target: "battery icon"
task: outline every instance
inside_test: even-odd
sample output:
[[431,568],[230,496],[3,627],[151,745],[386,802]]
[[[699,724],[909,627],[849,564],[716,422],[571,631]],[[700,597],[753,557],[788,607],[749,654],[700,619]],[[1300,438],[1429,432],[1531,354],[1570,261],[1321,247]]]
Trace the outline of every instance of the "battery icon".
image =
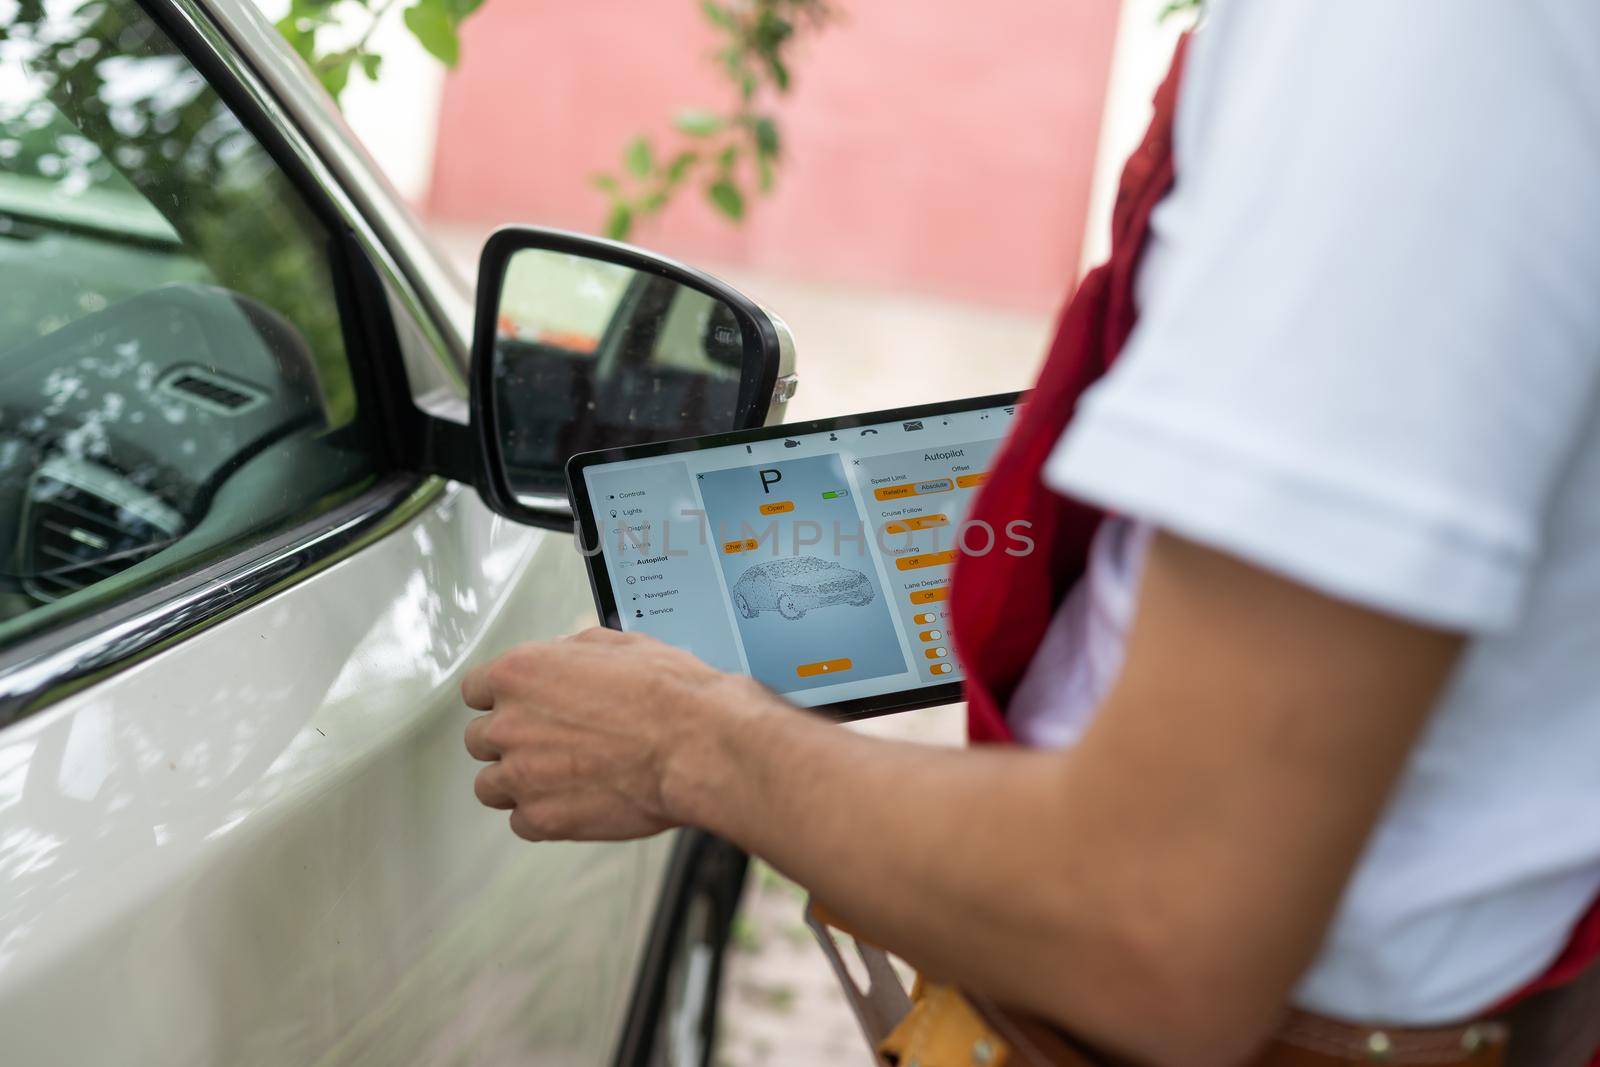
[[824,500],[829,500],[845,498],[849,495],[848,491],[840,490],[834,491],[827,491],[822,494]]

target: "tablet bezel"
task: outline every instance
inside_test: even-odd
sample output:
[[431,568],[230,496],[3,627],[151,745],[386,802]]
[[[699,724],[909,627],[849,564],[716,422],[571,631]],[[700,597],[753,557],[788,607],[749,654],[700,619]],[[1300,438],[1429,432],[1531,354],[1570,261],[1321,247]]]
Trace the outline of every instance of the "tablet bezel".
[[[580,550],[584,556],[591,589],[602,625],[621,631],[619,611],[612,592],[604,554],[598,550],[600,530],[582,472],[591,466],[691,452],[901,421],[931,418],[954,413],[1025,404],[1031,393],[1023,391],[977,397],[694,437],[616,447],[575,454],[566,465],[567,486]],[[950,682],[810,707],[841,722],[959,702],[963,697],[963,682]]]

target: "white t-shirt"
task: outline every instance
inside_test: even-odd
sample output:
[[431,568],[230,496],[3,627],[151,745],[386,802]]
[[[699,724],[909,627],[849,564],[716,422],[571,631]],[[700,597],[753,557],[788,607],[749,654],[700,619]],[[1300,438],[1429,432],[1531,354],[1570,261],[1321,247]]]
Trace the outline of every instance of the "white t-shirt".
[[1138,286],[1141,320],[1117,368],[1093,390],[1045,469],[1049,485],[1126,517],[1103,528],[1086,578],[1065,602],[1012,707],[1023,740],[1059,746],[1075,739],[1118,673],[1149,529],[1161,527],[1359,604],[1470,635],[1470,644],[1349,884],[1325,945],[1294,996],[1299,1006],[1348,1019],[1426,1025],[1470,1016],[1544,971],[1600,888],[1600,154],[1600,4],[1590,0],[1216,0],[1189,59],[1175,130],[1178,184],[1158,210]]

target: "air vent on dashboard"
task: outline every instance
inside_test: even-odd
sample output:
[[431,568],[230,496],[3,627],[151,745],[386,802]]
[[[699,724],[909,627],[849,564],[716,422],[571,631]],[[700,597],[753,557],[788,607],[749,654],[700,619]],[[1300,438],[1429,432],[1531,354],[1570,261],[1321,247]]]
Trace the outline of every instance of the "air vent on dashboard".
[[263,391],[237,380],[195,366],[177,368],[159,386],[166,392],[180,396],[218,414],[237,415],[256,407],[267,399]]
[[183,527],[181,517],[167,505],[119,479],[115,474],[84,462],[58,458],[44,464],[31,480],[24,516],[24,588],[39,601],[52,602],[112,576],[145,559],[172,542]]

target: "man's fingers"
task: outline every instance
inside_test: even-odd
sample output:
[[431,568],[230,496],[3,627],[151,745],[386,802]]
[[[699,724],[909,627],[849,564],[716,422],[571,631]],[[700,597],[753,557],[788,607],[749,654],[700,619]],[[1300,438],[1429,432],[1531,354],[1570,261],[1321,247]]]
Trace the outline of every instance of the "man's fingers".
[[515,808],[515,801],[512,797],[507,779],[508,773],[502,763],[492,763],[479,771],[474,781],[474,792],[480,803],[487,807],[502,810],[509,810]]
[[499,748],[490,741],[487,735],[492,715],[481,715],[473,718],[466,727],[465,736],[466,749],[473,758],[483,761],[491,761],[500,760],[502,753]]
[[509,817],[509,827],[516,836],[528,841],[537,842],[547,839],[527,817],[520,808],[513,808]]
[[490,711],[494,706],[493,688],[490,682],[490,662],[471,668],[461,682],[461,693],[463,701],[468,707],[481,711]]

